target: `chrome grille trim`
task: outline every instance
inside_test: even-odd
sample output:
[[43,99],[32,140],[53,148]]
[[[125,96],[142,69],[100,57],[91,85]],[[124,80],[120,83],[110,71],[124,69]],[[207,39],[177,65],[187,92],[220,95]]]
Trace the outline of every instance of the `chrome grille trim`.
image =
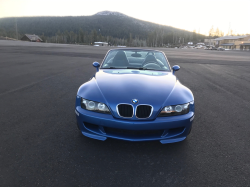
[[[116,106],[116,110],[119,116],[123,118],[133,118],[134,114],[134,106],[132,104],[126,103],[120,103]],[[120,115],[118,107],[119,105],[123,105],[121,104],[128,105],[132,106],[133,112],[132,111],[132,116],[130,117],[124,117]]]
[[[152,105],[146,104],[141,104],[139,105],[137,105],[135,110],[135,114],[136,118],[141,119],[145,119],[150,118],[153,112],[153,108],[154,109]],[[150,117],[144,118],[140,118],[136,116],[137,108],[139,106],[141,106],[142,105],[151,106],[151,112],[149,116]]]

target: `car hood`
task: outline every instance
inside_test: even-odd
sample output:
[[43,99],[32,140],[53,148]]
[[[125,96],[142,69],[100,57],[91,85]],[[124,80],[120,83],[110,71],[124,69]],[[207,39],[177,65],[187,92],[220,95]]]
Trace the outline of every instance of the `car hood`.
[[[116,108],[117,104],[121,103],[125,103],[132,104],[132,99],[136,99],[140,102],[134,105],[144,104],[148,104],[153,106],[154,110],[153,114],[156,114],[164,105],[168,104],[170,105],[174,103],[177,104],[181,104],[187,102],[182,100],[176,102],[176,98],[170,99],[169,103],[168,100],[176,87],[182,86],[177,79],[175,75],[172,74],[172,72],[159,71],[137,70],[115,70],[99,70],[95,75],[92,80],[88,82],[86,86],[83,86],[82,91],[79,88],[78,95],[86,99],[92,100],[105,103],[110,107],[115,117],[119,117],[116,112]],[[175,96],[179,94],[176,92]]]
[[140,104],[162,104],[166,99],[169,94],[172,90],[174,86],[176,81],[176,77],[171,75],[171,73],[154,71],[121,70],[117,70],[113,71],[108,70],[106,71],[101,71],[96,74],[96,81],[101,91],[108,103],[131,103],[132,99],[138,99]]

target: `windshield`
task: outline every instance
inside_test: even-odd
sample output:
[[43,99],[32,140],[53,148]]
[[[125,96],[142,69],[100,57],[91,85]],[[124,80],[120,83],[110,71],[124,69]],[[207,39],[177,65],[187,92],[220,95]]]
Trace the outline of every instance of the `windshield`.
[[170,71],[170,69],[167,60],[163,54],[162,52],[151,50],[111,50],[108,54],[103,63],[101,68],[104,69],[130,69],[151,70],[166,71]]

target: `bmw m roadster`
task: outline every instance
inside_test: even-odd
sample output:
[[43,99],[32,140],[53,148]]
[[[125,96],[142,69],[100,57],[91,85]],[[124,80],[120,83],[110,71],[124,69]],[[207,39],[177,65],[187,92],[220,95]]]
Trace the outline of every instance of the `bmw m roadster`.
[[130,141],[146,141],[157,140],[164,144],[178,142],[184,140],[189,134],[191,130],[194,117],[195,107],[193,94],[189,89],[180,83],[175,74],[180,68],[177,64],[171,68],[167,59],[164,53],[156,50],[134,49],[126,49],[111,49],[106,55],[102,63],[94,62],[93,65],[96,69],[95,75],[87,82],[81,85],[77,93],[75,106],[75,110],[78,128],[84,136],[104,141],[108,138],[120,139]]

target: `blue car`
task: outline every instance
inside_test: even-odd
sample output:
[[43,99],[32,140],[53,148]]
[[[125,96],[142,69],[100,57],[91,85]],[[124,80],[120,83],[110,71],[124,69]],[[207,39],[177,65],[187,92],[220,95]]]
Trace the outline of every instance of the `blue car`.
[[132,49],[123,48],[121,49],[111,49],[106,55],[102,63],[94,62],[93,65],[96,69],[95,75],[87,82],[81,85],[77,93],[75,107],[77,125],[82,134],[87,137],[103,141],[109,138],[131,141],[148,141],[157,140],[164,144],[182,141],[190,134],[195,109],[193,93],[186,87],[180,83],[174,73],[181,68],[177,65],[173,66],[172,70],[164,53],[156,50]]

